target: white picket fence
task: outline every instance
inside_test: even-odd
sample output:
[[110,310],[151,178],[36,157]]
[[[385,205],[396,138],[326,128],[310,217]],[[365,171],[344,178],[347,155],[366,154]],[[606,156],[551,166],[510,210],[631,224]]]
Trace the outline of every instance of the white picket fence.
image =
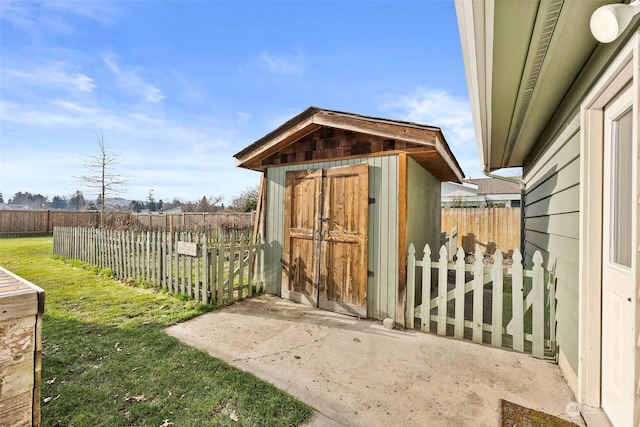
[[[524,269],[520,252],[515,250],[512,257],[513,264],[507,268],[503,264],[503,254],[498,250],[494,255],[493,265],[484,265],[482,252],[478,251],[472,265],[465,264],[465,254],[461,247],[457,250],[455,262],[448,262],[447,248],[443,245],[439,252],[439,260],[431,261],[431,250],[427,244],[424,248],[423,260],[416,260],[415,247],[411,244],[408,251],[407,268],[407,299],[406,324],[411,328],[419,318],[420,330],[500,347],[507,347],[520,352],[529,353],[538,358],[553,357],[555,350],[555,275],[551,272],[545,271],[541,254],[537,250],[533,257],[533,267],[529,270]],[[421,268],[421,275],[416,274],[417,268]]]

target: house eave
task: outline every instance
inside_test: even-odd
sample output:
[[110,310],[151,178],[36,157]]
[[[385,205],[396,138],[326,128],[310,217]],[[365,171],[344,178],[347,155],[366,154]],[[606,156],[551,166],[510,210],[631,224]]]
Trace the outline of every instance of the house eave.
[[544,132],[554,114],[565,101],[565,96],[576,82],[582,69],[598,44],[589,31],[589,17],[598,6],[615,2],[610,0],[597,0],[578,2],[567,0],[534,0],[523,2],[498,1],[490,0],[474,2],[455,0],[462,49],[475,131],[482,167],[487,172],[503,168],[522,166]]

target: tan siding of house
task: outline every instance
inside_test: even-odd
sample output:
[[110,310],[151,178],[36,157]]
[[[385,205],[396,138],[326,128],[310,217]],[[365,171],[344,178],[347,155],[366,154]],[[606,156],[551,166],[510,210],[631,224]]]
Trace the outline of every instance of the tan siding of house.
[[580,176],[579,161],[580,136],[579,129],[579,115],[575,114],[563,130],[552,141],[542,141],[548,148],[543,154],[533,161],[529,161],[524,165],[525,196],[524,241],[525,261],[529,266],[534,252],[540,250],[547,268],[554,268],[557,276],[557,339],[559,347],[576,374],[578,367],[578,305],[579,271],[578,267],[579,239]]
[[373,157],[296,165],[289,165],[269,168],[266,173],[267,189],[266,225],[265,230],[267,246],[265,257],[265,275],[266,291],[277,295],[281,294],[281,262],[284,233],[285,176],[287,171],[296,170],[327,168],[365,163],[369,163],[369,197],[377,201],[369,206],[368,257],[368,269],[373,272],[373,277],[369,278],[367,293],[367,309],[368,317],[379,319],[390,317],[395,319],[397,303],[398,259],[397,235],[398,231],[398,155],[385,155]]

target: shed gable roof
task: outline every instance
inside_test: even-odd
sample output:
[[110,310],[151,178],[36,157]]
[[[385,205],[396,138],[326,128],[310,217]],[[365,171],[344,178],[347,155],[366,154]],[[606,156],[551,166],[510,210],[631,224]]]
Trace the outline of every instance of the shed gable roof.
[[[356,149],[349,152],[340,152],[335,156],[364,155],[371,155],[385,151],[406,152],[436,177],[443,181],[447,180],[460,182],[464,175],[458,163],[445,140],[440,128],[408,122],[371,117],[315,107],[311,107],[234,155],[238,166],[255,170],[263,170],[274,163],[274,156],[279,153],[288,152],[287,148],[322,128],[331,128],[354,133],[370,135],[381,140],[393,142],[378,150],[364,150]],[[303,157],[294,160],[298,163],[312,160]],[[315,151],[315,146],[307,151]],[[367,144],[374,145],[368,140]],[[356,141],[354,145],[361,144]]]

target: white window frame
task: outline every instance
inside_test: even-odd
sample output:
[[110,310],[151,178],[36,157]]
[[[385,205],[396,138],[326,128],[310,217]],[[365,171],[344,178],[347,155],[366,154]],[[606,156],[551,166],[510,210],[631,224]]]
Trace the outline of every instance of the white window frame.
[[[578,399],[579,403],[588,407],[601,408],[601,318],[603,211],[603,138],[604,108],[616,95],[622,89],[630,84],[633,95],[633,124],[635,141],[639,134],[638,109],[640,96],[639,72],[640,66],[640,31],[635,33],[620,51],[585,98],[580,108],[581,132],[580,183],[581,187],[580,208],[579,301],[579,324]],[[634,387],[638,390],[639,352],[635,351],[635,366],[629,367],[634,376]],[[638,323],[638,301],[636,301],[634,325],[634,338],[640,329]],[[637,420],[640,411],[636,395],[635,416]],[[640,241],[639,236],[635,236],[636,245]],[[636,288],[638,288],[638,275],[636,271]]]

